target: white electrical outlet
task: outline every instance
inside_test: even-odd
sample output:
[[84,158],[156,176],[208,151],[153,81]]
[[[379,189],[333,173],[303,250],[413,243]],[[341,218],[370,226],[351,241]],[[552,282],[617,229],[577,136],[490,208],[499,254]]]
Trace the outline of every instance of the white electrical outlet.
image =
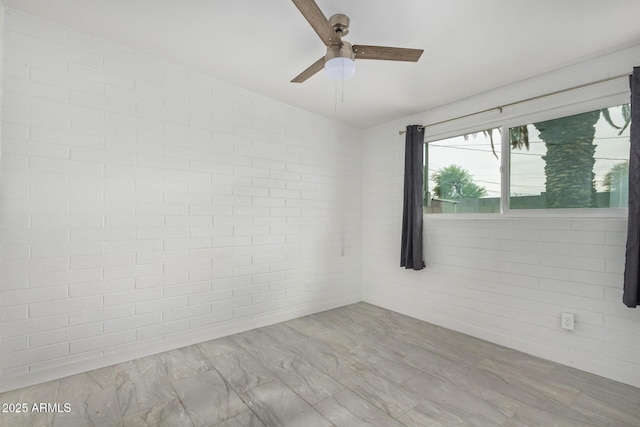
[[305,280],[304,287],[306,292],[309,292],[311,289],[311,282],[307,280],[306,282]]
[[567,330],[572,331],[575,329],[575,322],[574,315],[570,313],[562,313],[561,318],[561,324],[562,328]]

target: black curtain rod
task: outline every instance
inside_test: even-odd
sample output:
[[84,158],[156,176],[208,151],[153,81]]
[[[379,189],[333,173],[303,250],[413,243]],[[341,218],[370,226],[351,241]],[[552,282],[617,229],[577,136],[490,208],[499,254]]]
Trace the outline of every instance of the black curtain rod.
[[[629,77],[631,73],[625,73],[591,82],[559,90],[545,94],[509,103],[499,106],[491,108],[445,120],[424,125],[420,125],[418,129],[421,130],[430,127],[473,116],[497,110],[502,113],[503,109],[509,107],[520,104],[567,92],[615,80],[625,77]],[[406,130],[399,131],[399,135],[406,133]]]

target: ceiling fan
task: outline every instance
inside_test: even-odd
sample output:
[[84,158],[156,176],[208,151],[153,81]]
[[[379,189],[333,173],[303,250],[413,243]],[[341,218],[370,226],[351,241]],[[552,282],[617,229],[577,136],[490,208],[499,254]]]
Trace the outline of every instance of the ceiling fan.
[[314,0],[292,0],[296,6],[318,35],[327,48],[327,53],[292,80],[293,83],[302,83],[324,68],[327,75],[334,80],[343,80],[352,76],[355,72],[354,63],[356,59],[390,60],[399,61],[417,62],[424,50],[416,49],[362,45],[354,45],[342,40],[343,36],[347,35],[349,31],[349,18],[343,14],[335,14],[328,20]]

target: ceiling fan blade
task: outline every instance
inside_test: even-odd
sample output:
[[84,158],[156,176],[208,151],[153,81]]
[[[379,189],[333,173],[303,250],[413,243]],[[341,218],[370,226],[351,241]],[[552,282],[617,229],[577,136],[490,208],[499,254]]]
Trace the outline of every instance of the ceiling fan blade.
[[296,6],[315,31],[326,46],[334,45],[342,43],[341,42],[340,38],[336,33],[331,26],[329,22],[319,7],[314,0],[292,0]]
[[356,59],[390,60],[397,61],[404,61],[417,62],[424,51],[421,49],[415,49],[379,46],[357,45],[353,45],[353,49]]
[[290,82],[297,83],[301,83],[305,81],[312,76],[324,68],[325,57],[323,56],[301,73]]

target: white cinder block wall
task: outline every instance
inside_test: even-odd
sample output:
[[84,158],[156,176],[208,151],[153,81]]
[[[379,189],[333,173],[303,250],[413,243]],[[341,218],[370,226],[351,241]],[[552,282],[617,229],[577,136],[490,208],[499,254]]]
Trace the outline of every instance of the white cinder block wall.
[[[410,271],[400,268],[400,254],[404,148],[404,137],[397,132],[410,124],[423,124],[448,119],[514,101],[628,72],[640,56],[640,48],[633,48],[515,84],[450,105],[367,130],[363,136],[363,292],[365,301],[513,348],[640,387],[640,310],[626,308],[622,302],[622,279],[626,233],[626,211],[590,214],[523,215],[431,216],[425,216],[425,246],[428,253],[426,270]],[[535,111],[562,116],[562,110],[577,108],[597,109],[604,102],[623,103],[629,101],[628,82],[622,79],[560,96],[477,116],[429,129],[430,136],[460,134],[481,130]],[[571,334],[560,328],[560,314],[565,311],[575,314],[576,330]],[[566,106],[553,113],[548,111],[560,105]]]
[[1,327],[0,376],[1,391],[355,302],[361,300],[361,159],[360,131],[113,44],[10,10],[5,17],[0,215],[2,269],[0,304]]
[[[4,33],[1,29],[4,28],[4,21],[5,11],[4,6],[1,0],[0,1],[0,118],[2,113],[2,95],[3,91],[2,78],[3,73],[4,43]],[[1,147],[2,140],[1,136],[2,130],[2,124],[0,119],[0,164],[1,164],[1,158],[2,154]],[[2,255],[0,252],[0,267],[2,264]]]

